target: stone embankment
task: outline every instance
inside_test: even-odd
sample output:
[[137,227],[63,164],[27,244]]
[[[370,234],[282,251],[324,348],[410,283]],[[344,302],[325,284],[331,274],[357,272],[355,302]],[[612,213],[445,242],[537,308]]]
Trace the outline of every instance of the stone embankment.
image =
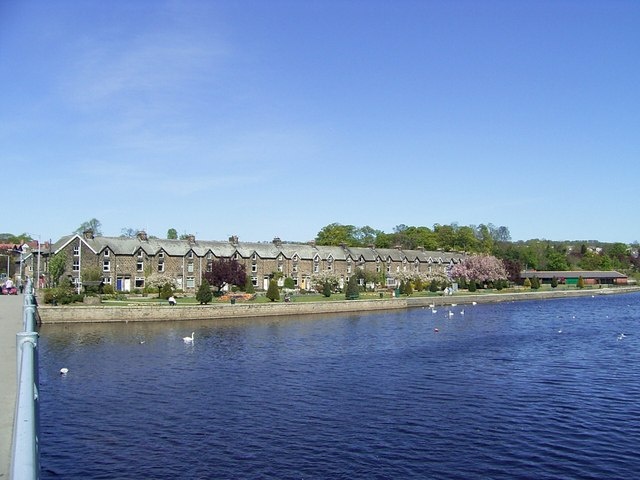
[[300,302],[257,304],[240,303],[232,304],[188,305],[169,306],[162,304],[109,306],[105,305],[87,306],[38,306],[42,323],[81,323],[190,320],[206,320],[295,315],[327,314],[400,309],[423,307],[433,304],[443,306],[454,304],[489,303],[576,297],[581,296],[587,297],[599,295],[630,293],[640,291],[640,287],[617,287],[611,288],[576,290],[529,291],[525,292],[469,295],[457,295],[441,297],[403,297],[391,299],[331,301],[319,302]]

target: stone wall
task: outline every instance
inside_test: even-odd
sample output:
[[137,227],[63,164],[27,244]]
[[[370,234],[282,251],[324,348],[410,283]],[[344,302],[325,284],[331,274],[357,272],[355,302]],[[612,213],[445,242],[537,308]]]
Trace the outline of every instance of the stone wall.
[[257,304],[245,304],[181,305],[172,307],[164,304],[149,305],[97,306],[38,306],[42,323],[68,323],[121,322],[176,320],[190,320],[236,318],[337,313],[354,312],[377,310],[402,309],[407,308],[407,298],[400,299],[339,301]]

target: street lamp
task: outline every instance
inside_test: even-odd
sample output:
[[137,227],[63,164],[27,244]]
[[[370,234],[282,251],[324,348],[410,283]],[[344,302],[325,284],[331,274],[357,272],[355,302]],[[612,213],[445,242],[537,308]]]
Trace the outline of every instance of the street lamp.
[[30,236],[37,236],[37,247],[38,251],[37,262],[37,271],[36,280],[34,286],[34,288],[39,289],[40,279],[40,272],[41,250],[41,241],[40,243],[41,235],[36,235],[28,232],[26,233]]
[[6,271],[7,279],[10,278],[10,260],[11,256],[7,254],[0,254],[0,256],[6,256],[7,258],[7,267]]

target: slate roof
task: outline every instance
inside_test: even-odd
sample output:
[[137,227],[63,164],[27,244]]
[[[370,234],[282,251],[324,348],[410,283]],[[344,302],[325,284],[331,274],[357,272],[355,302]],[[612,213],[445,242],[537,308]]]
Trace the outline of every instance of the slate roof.
[[312,260],[318,255],[323,262],[331,257],[335,261],[345,261],[349,256],[356,262],[362,258],[367,262],[375,262],[378,257],[386,262],[388,258],[395,262],[402,262],[405,258],[412,263],[417,259],[424,263],[429,261],[449,263],[453,259],[456,263],[463,258],[464,254],[444,252],[430,252],[418,250],[401,250],[396,248],[378,249],[370,247],[322,246],[310,244],[267,242],[256,242],[189,240],[184,239],[174,240],[150,237],[145,239],[137,237],[111,237],[99,236],[91,237],[76,234],[63,237],[52,245],[51,252],[56,253],[78,238],[97,255],[108,249],[116,255],[135,255],[141,249],[150,256],[163,252],[170,256],[185,256],[192,250],[197,257],[205,257],[210,252],[218,258],[230,258],[236,253],[243,258],[250,258],[255,254],[262,259],[274,259],[281,255],[290,260],[296,255],[302,260]]
[[584,278],[627,278],[627,276],[617,271],[524,271],[520,274],[522,278],[530,278],[534,277],[543,278],[577,278],[581,276]]

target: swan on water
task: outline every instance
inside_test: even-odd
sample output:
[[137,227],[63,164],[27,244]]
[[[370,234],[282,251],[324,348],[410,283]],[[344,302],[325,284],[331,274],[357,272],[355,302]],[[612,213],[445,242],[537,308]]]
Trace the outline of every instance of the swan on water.
[[191,336],[183,337],[183,342],[189,344],[194,342],[194,332],[192,332]]
[[68,368],[64,368],[64,367],[60,369],[60,374],[62,375],[66,375],[68,372]]

